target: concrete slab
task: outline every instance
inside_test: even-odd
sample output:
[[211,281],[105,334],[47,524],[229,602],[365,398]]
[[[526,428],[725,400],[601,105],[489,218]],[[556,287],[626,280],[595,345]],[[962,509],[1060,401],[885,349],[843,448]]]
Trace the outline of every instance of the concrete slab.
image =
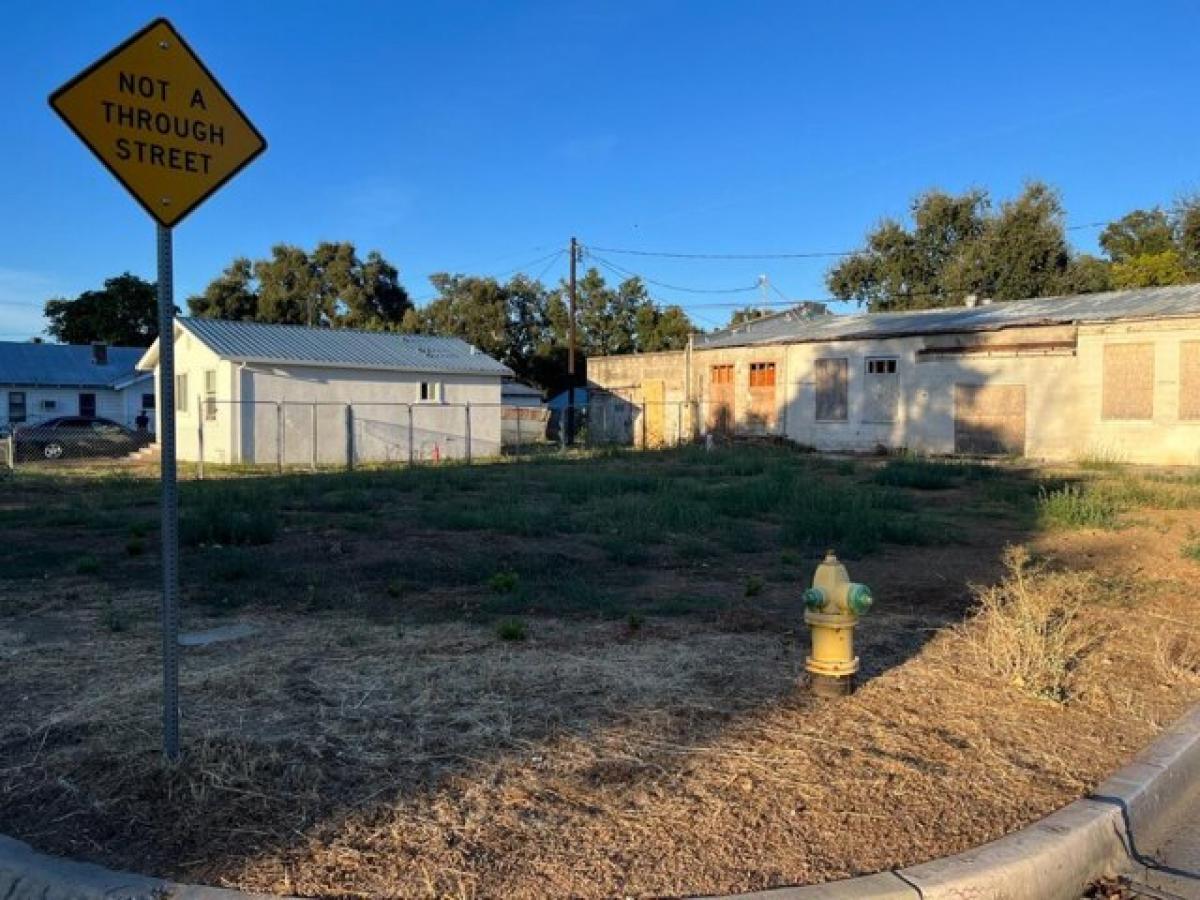
[[249,637],[258,634],[261,629],[256,626],[243,623],[238,623],[214,628],[197,632],[187,632],[179,634],[177,640],[179,645],[185,647],[205,646],[217,643]]
[[1193,803],[1190,812],[1185,820],[1178,823],[1152,860],[1145,860],[1137,865],[1130,877],[1130,887],[1151,897],[1166,896],[1188,900],[1200,900],[1200,809]]

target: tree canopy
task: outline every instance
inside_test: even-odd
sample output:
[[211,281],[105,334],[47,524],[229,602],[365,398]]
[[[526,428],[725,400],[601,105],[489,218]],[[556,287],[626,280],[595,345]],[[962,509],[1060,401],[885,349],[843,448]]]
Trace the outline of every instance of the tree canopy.
[[1041,182],[1031,182],[1017,197],[994,208],[987,191],[973,190],[955,196],[935,189],[918,196],[911,205],[911,226],[887,218],[867,235],[864,249],[845,258],[827,273],[827,285],[835,297],[860,303],[876,311],[958,306],[969,293],[1004,300],[1200,281],[1200,197],[1183,200],[1169,213],[1159,209],[1135,210],[1106,226],[1098,241],[1107,259],[1072,251],[1066,239],[1063,207],[1057,192]]
[[158,317],[156,285],[127,272],[105,280],[102,289],[83,292],[74,299],[54,298],[47,301],[43,312],[48,322],[47,333],[62,343],[82,344],[100,342],[121,346],[148,347],[158,335]]
[[[520,274],[503,283],[491,277],[438,273],[429,278],[438,295],[421,309],[408,312],[402,325],[405,331],[458,336],[505,363],[520,377],[552,390],[565,386],[569,324],[567,290],[565,283],[551,288]],[[683,348],[694,328],[679,306],[660,307],[652,301],[640,279],[630,278],[611,288],[597,270],[589,268],[577,282],[577,370],[582,373],[585,357]]]
[[398,330],[412,305],[407,293],[399,281],[398,270],[375,250],[362,259],[351,242],[321,242],[310,252],[293,245],[279,244],[272,248],[270,258],[253,261],[243,257],[235,259],[201,294],[187,299],[190,312],[196,316],[277,323],[384,330]]

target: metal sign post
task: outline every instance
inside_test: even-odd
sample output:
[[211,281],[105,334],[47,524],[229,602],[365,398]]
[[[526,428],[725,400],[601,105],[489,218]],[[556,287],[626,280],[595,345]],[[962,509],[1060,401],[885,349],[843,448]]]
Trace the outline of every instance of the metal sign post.
[[173,236],[170,227],[157,224],[157,295],[159,318],[159,335],[161,484],[161,535],[163,590],[161,616],[163,663],[163,751],[169,759],[177,759],[180,753],[178,680],[179,660],[178,632],[179,620],[178,534],[178,507],[173,325],[174,317],[173,290]]
[[[177,471],[173,325],[174,321],[172,228],[266,149],[266,141],[169,21],[157,18],[65,84],[49,97],[50,106],[157,223],[157,296],[159,312],[159,438],[161,449],[162,636],[163,648],[163,751],[173,761],[180,754],[178,671],[179,584]],[[197,415],[203,417],[205,411],[198,404]]]

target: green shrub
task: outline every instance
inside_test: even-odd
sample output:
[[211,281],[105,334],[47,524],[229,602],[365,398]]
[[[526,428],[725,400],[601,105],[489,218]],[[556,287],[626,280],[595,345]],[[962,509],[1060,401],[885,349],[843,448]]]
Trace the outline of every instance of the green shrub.
[[489,577],[487,583],[491,590],[497,593],[512,593],[517,587],[519,582],[519,578],[516,572],[510,569],[497,572]]
[[507,618],[499,621],[496,626],[496,633],[499,638],[504,641],[524,641],[527,637],[527,629],[523,620],[514,618]]
[[632,566],[640,565],[648,561],[650,554],[644,544],[619,536],[605,536],[600,539],[600,545],[604,550],[608,559],[614,562]]
[[211,545],[231,546],[268,544],[274,540],[278,527],[278,515],[272,492],[249,485],[212,484],[201,485],[204,489],[190,494],[180,510],[180,537],[183,544],[188,546]]
[[1182,555],[1186,558],[1198,563],[1200,563],[1200,539],[1193,534],[1191,540],[1183,545],[1181,549]]
[[101,625],[111,632],[116,633],[123,632],[128,629],[128,620],[125,614],[110,601],[107,601],[100,615],[100,621]]
[[953,463],[935,461],[918,457],[903,457],[890,460],[873,475],[873,482],[882,485],[922,490],[939,490],[953,487],[957,478],[963,474],[963,470]]
[[761,594],[764,587],[764,581],[760,576],[752,575],[747,580],[745,584],[744,593],[745,597],[755,597]]
[[1117,527],[1121,508],[1111,495],[1098,491],[1093,488],[1075,485],[1066,485],[1056,490],[1040,490],[1037,502],[1039,517],[1043,524],[1051,527],[1112,529]]
[[94,556],[90,555],[86,555],[78,559],[75,569],[77,574],[84,575],[91,575],[98,574],[101,568],[100,561]]

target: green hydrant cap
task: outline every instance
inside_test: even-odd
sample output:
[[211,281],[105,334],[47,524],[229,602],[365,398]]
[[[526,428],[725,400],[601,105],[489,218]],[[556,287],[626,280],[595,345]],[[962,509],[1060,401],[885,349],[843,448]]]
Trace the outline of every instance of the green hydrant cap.
[[810,587],[803,592],[802,598],[806,607],[813,610],[818,610],[824,606],[826,602],[825,594],[820,588]]
[[871,608],[873,602],[873,598],[870,590],[865,584],[855,583],[849,587],[847,599],[849,607],[854,614],[861,615]]

